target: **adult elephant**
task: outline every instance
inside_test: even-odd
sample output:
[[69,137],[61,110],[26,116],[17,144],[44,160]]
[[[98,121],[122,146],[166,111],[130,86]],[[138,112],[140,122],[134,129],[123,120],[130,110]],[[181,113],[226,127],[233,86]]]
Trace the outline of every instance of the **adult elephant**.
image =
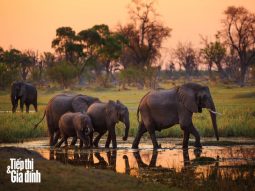
[[139,113],[141,114],[141,121],[139,123],[138,132],[132,144],[132,148],[138,148],[139,143],[141,138],[144,133],[148,131],[150,135],[154,148],[156,149],[160,147],[157,142],[155,134],[156,130],[160,131],[163,129],[168,128],[176,124],[180,124],[181,129],[184,131],[183,148],[187,148],[190,134],[194,135],[195,139],[195,147],[201,147],[200,136],[197,130],[194,126],[192,122],[192,117],[193,113],[202,112],[202,108],[206,108],[209,109],[214,130],[217,140],[219,140],[217,125],[216,120],[216,112],[214,103],[210,92],[208,87],[204,86],[194,83],[188,83],[183,85],[169,90],[153,91],[150,92],[145,95],[140,102],[137,112],[137,117],[139,122]]
[[61,94],[53,97],[48,103],[46,107],[45,112],[43,118],[34,126],[36,127],[39,125],[46,115],[49,135],[50,137],[50,146],[54,146],[57,142],[60,136],[59,121],[60,117],[67,112],[79,112],[83,113],[87,111],[88,107],[92,104],[96,102],[99,102],[99,99],[94,97],[78,94],[73,95],[67,94]]
[[[127,140],[130,126],[129,116],[129,112],[126,106],[119,101],[115,102],[111,100],[107,102],[109,103],[95,103],[91,105],[88,109],[87,113],[90,117],[94,128],[94,132],[99,132],[98,136],[94,139],[94,143],[93,141],[94,146],[98,147],[98,144],[101,137],[108,131],[108,135],[105,146],[107,148],[109,148],[110,143],[112,140],[112,144],[113,148],[117,148],[115,129],[115,125],[120,121],[124,123],[125,125],[125,133],[123,137],[123,140]],[[91,135],[91,142],[93,137],[93,136],[93,132]]]
[[27,114],[29,111],[29,107],[31,104],[33,105],[36,112],[37,112],[37,89],[32,85],[28,83],[22,82],[13,82],[11,86],[11,93],[12,111],[13,113],[16,112],[16,111],[18,104],[19,100],[20,102],[20,109],[22,113],[23,111],[24,103],[26,106],[26,110]]

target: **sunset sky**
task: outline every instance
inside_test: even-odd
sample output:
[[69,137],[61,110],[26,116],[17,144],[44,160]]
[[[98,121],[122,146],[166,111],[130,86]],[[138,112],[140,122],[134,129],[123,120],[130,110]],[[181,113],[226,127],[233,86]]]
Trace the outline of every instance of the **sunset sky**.
[[[51,48],[51,41],[55,36],[55,32],[58,27],[65,26],[70,26],[77,32],[83,29],[89,28],[96,24],[108,24],[113,30],[118,23],[124,24],[128,22],[128,11],[127,7],[131,0],[42,0],[0,0],[0,46],[6,49],[12,47],[22,50],[31,49],[41,51],[53,51]],[[191,41],[194,45],[199,46],[200,40],[200,34],[213,39],[215,33],[220,29],[223,16],[223,12],[229,5],[243,6],[255,14],[255,0],[166,0],[156,0],[156,8],[161,17],[163,23],[173,29],[171,37],[164,45],[165,48],[174,48],[178,41],[186,42]]]

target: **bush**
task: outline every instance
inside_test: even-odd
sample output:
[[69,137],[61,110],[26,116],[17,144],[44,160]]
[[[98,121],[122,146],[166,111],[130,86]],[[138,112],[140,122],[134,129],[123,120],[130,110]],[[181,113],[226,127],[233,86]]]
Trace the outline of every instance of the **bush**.
[[16,79],[18,75],[18,71],[16,69],[12,70],[9,68],[8,68],[7,64],[3,63],[0,63],[0,88],[2,89],[6,89],[4,88],[9,87],[12,82]]
[[72,82],[76,76],[77,70],[76,72],[76,68],[67,62],[58,62],[52,67],[47,70],[48,75],[51,80],[56,82],[60,84],[63,88],[68,88],[69,86]]

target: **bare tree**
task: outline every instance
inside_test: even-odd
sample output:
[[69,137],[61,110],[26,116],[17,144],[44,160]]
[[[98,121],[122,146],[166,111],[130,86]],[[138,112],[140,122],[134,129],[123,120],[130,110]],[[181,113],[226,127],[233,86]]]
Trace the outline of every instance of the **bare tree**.
[[160,48],[161,50],[163,40],[164,40],[170,36],[171,29],[163,25],[159,20],[159,16],[156,12],[154,5],[154,1],[133,0],[129,7],[129,12],[131,23],[125,26],[119,26],[119,32],[128,38],[129,42],[127,46],[124,50],[121,59],[122,64],[123,63],[124,67],[131,63],[141,68],[150,67],[156,59],[157,60],[160,56]]
[[240,68],[241,70],[240,77],[239,81],[241,86],[245,86],[245,77],[247,70],[250,65],[252,60],[255,56],[255,16],[254,14],[249,12],[246,8],[242,7],[239,7],[231,6],[226,9],[224,13],[226,17],[222,20],[223,24],[222,36],[225,40],[226,43],[236,51],[239,57],[240,63]]
[[185,69],[186,73],[186,77],[189,78],[193,72],[194,71],[198,69],[198,65],[196,52],[191,43],[192,42],[184,43],[179,42],[176,49],[174,51],[175,58],[177,59],[180,66],[180,70],[183,67]]
[[223,79],[227,77],[222,65],[224,63],[222,62],[225,57],[226,53],[226,50],[224,46],[220,41],[220,40],[216,34],[216,41],[212,42],[209,42],[205,39],[203,39],[204,43],[204,48],[200,51],[204,59],[206,60],[208,67],[210,77],[212,77],[212,70],[213,64],[216,64],[221,79]]

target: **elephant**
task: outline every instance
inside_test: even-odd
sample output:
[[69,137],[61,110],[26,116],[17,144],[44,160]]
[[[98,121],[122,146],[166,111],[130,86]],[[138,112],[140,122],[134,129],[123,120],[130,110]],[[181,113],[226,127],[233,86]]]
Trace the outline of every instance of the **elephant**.
[[[107,140],[105,146],[105,148],[109,148],[110,143],[112,140],[112,144],[113,148],[117,148],[115,129],[115,125],[120,121],[124,123],[125,125],[125,133],[123,137],[124,142],[127,139],[130,125],[128,108],[118,100],[115,102],[111,100],[107,102],[109,103],[95,103],[90,106],[87,111],[87,113],[91,118],[94,129],[94,132],[99,132],[98,136],[94,139],[93,145],[98,148],[98,144],[101,137],[108,131],[108,135]],[[93,134],[93,133],[91,133],[90,137],[92,142]]]
[[18,105],[18,101],[20,100],[20,109],[22,113],[24,104],[26,105],[26,111],[28,114],[30,104],[32,104],[33,105],[36,112],[37,112],[37,88],[32,85],[28,83],[22,82],[13,82],[11,86],[11,96],[12,108],[12,112],[15,113]]
[[[89,148],[91,145],[89,137],[90,133],[92,133],[94,129],[90,118],[87,114],[79,112],[71,113],[72,112],[68,112],[61,116],[61,117],[59,121],[59,126],[62,138],[62,139],[54,146],[59,147],[61,146],[63,142],[65,142],[65,146],[68,146],[67,142],[67,138],[70,137],[75,137],[76,140],[77,138],[77,136],[80,140],[80,149],[83,145],[84,142]],[[77,142],[73,140],[73,144],[75,142]]]
[[[195,138],[195,147],[201,148],[200,137],[199,133],[195,127],[192,122],[192,117],[193,113],[202,112],[202,108],[207,108],[210,112],[212,122],[216,138],[219,140],[218,131],[216,120],[216,113],[215,105],[212,98],[209,87],[194,83],[186,83],[186,84],[179,86],[172,88],[174,89],[167,90],[151,91],[146,94],[141,100],[137,110],[137,117],[139,124],[137,133],[132,145],[132,149],[137,149],[141,138],[144,133],[148,131],[150,135],[153,145],[154,150],[161,147],[157,142],[155,134],[155,130],[160,131],[167,128],[171,127],[176,124],[180,124],[180,126],[184,133],[183,144],[183,149],[188,148],[189,137],[191,133]],[[139,121],[139,112],[141,115],[141,121]]]
[[60,134],[59,125],[59,120],[62,115],[67,112],[80,112],[85,113],[90,105],[96,102],[99,102],[99,99],[94,97],[84,95],[80,94],[73,94],[75,95],[69,94],[61,94],[54,96],[48,103],[45,110],[43,118],[35,125],[35,128],[39,125],[46,115],[49,135],[50,137],[50,146],[54,146],[57,142],[59,138]]

